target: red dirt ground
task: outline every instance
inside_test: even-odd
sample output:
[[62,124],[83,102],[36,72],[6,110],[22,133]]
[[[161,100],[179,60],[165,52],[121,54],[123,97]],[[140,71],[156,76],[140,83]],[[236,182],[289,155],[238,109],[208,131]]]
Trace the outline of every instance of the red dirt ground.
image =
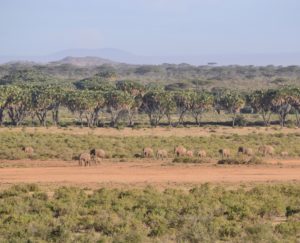
[[[147,184],[161,185],[176,184],[176,185],[204,183],[206,182],[215,183],[231,183],[238,184],[248,182],[300,182],[300,160],[286,160],[279,163],[276,160],[264,165],[248,166],[224,166],[212,164],[198,165],[185,165],[166,163],[154,161],[116,162],[105,162],[101,165],[89,167],[80,167],[74,162],[50,161],[12,161],[18,166],[23,163],[27,163],[29,167],[31,162],[33,167],[21,168],[9,168],[5,167],[0,169],[0,185],[19,183],[36,183],[47,184],[52,183],[57,185],[70,184],[78,185],[107,184],[140,185],[149,185]],[[8,163],[8,161],[0,161],[3,163]]]

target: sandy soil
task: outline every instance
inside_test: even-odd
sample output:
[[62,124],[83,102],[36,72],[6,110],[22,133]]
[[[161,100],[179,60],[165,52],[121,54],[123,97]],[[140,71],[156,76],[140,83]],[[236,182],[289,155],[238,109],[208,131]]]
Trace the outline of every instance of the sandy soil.
[[[300,160],[287,160],[285,161],[274,161],[266,165],[250,166],[222,166],[214,164],[196,165],[188,165],[164,163],[159,161],[137,162],[106,162],[98,166],[86,167],[80,167],[74,162],[63,162],[59,167],[59,161],[35,161],[37,167],[27,168],[0,168],[0,185],[19,183],[53,183],[57,185],[69,184],[76,185],[110,184],[145,185],[151,184],[156,185],[169,185],[174,184],[178,185],[189,184],[195,184],[208,182],[213,183],[233,183],[237,184],[249,182],[300,182]],[[18,161],[19,165],[25,161]]]
[[165,128],[161,127],[153,128],[143,128],[139,129],[125,128],[120,130],[113,128],[98,128],[94,129],[88,128],[71,127],[67,128],[59,128],[53,127],[45,128],[41,127],[33,128],[28,127],[24,128],[0,128],[0,132],[11,131],[18,132],[23,131],[31,133],[37,132],[46,133],[53,133],[74,134],[79,135],[90,134],[106,136],[162,136],[166,137],[171,136],[177,136],[181,137],[186,136],[209,136],[213,134],[216,135],[223,135],[234,134],[245,135],[253,133],[271,134],[282,133],[288,134],[289,133],[299,133],[300,129],[296,128],[280,128],[279,126],[275,126],[267,128],[263,127],[249,127],[235,128],[227,127],[218,126],[214,127],[202,127],[180,128]]

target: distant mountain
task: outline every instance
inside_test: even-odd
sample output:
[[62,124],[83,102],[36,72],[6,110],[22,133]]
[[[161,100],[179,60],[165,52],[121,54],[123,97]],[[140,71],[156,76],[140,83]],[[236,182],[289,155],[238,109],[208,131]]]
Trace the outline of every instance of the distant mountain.
[[176,64],[186,63],[193,65],[206,65],[209,63],[215,63],[215,65],[255,65],[259,66],[274,65],[281,65],[285,66],[290,65],[300,65],[300,53],[268,53],[238,54],[214,54],[192,55],[184,55],[162,56],[148,56],[136,55],[119,49],[109,48],[105,48],[101,49],[74,49],[66,50],[50,55],[52,60],[56,60],[61,59],[67,56],[80,57],[98,57],[111,60],[115,62],[118,62],[130,64],[151,64],[156,65],[165,63]]
[[131,64],[139,64],[141,60],[138,56],[122,50],[111,48],[104,48],[100,49],[71,49],[65,50],[48,55],[44,56],[0,56],[0,64],[11,62],[29,61],[33,62],[42,63],[55,62],[59,60],[63,59],[67,57],[98,57],[98,58],[111,60],[113,62],[121,62]]
[[138,57],[135,55],[125,51],[117,49],[111,48],[104,48],[100,49],[73,49],[65,50],[52,54],[48,57],[48,59],[53,60],[58,60],[67,57],[99,57],[99,58],[111,60],[115,62],[134,63],[138,61]]
[[90,60],[85,62],[73,60],[70,61],[70,57],[83,58],[90,57],[98,58],[115,62],[131,64],[151,64],[156,65],[164,63],[175,64],[186,63],[192,65],[205,65],[213,63],[218,66],[231,65],[253,65],[257,66],[276,65],[288,66],[289,65],[300,65],[300,53],[268,53],[238,54],[214,54],[192,55],[157,56],[146,56],[136,55],[119,49],[109,48],[104,48],[100,49],[72,49],[60,51],[46,56],[24,57],[0,57],[0,64],[2,63],[14,61],[29,61],[43,63],[53,62],[69,57],[64,61],[77,63],[78,67],[82,63],[91,64],[95,61]]
[[51,65],[55,65],[68,64],[81,67],[94,66],[99,66],[104,64],[108,64],[113,65],[117,63],[110,60],[97,57],[73,57],[69,56],[57,61],[48,63]]

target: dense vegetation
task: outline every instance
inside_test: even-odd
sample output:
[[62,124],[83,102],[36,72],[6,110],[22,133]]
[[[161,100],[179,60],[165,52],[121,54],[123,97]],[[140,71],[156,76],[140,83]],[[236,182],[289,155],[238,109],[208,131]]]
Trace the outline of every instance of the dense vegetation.
[[[32,74],[33,79],[41,83],[58,83],[63,86],[72,86],[76,81],[91,77],[99,73],[107,72],[114,73],[118,80],[129,79],[144,84],[154,83],[163,85],[170,89],[184,89],[199,87],[209,89],[216,87],[229,87],[233,85],[238,89],[245,90],[259,88],[275,88],[282,85],[286,85],[299,84],[300,78],[300,66],[277,67],[272,65],[263,67],[249,66],[194,66],[186,64],[174,65],[170,64],[156,65],[132,65],[116,63],[110,63],[102,65],[83,66],[73,65],[71,63],[57,62],[45,65],[30,63],[13,63],[0,66],[0,79],[12,83],[25,82],[20,77],[25,76],[19,74],[23,72]],[[18,76],[13,74],[18,72]],[[50,76],[53,80],[48,80]],[[41,79],[42,75],[46,78]]]
[[187,192],[173,189],[167,189],[161,192],[151,188],[123,190],[113,189],[100,189],[88,193],[83,189],[64,187],[56,189],[52,197],[35,185],[17,185],[0,192],[0,242],[7,242],[163,242],[216,242],[220,241],[239,242],[298,242],[300,231],[300,185],[290,185],[256,186],[251,189],[240,188],[232,190],[219,186],[202,185]]
[[[145,126],[145,116],[151,126],[166,124],[180,126],[189,124],[202,125],[204,115],[214,112],[216,116],[229,117],[233,125],[246,125],[250,115],[260,125],[268,126],[272,123],[271,115],[277,118],[275,122],[283,126],[290,125],[290,117],[294,125],[300,126],[300,87],[300,67],[295,66],[285,67],[243,67],[237,66],[223,67],[180,65],[139,66],[122,64],[80,67],[67,64],[54,63],[46,65],[28,64],[9,64],[0,66],[0,124],[10,126],[24,126],[21,132],[0,131],[0,159],[51,159],[74,160],[81,153],[94,148],[103,148],[109,157],[121,161],[140,156],[143,147],[151,146],[154,150],[165,148],[173,158],[173,148],[179,144],[195,151],[205,148],[209,158],[217,158],[219,148],[230,148],[234,154],[240,145],[253,148],[256,153],[259,145],[273,145],[277,157],[283,150],[293,157],[300,156],[299,148],[300,134],[259,134],[259,126],[256,133],[245,135],[214,135],[214,128],[210,129],[211,135],[207,137],[118,137],[93,135],[93,129],[86,135],[70,135],[62,133],[69,124],[93,127],[110,125],[114,127],[131,126],[133,130]],[[217,242],[221,241],[236,242],[298,242],[300,234],[300,185],[289,185],[257,186],[251,189],[241,187],[233,190],[223,187],[204,184],[188,191],[170,189],[160,192],[152,188],[123,190],[113,189],[101,189],[93,191],[76,188],[62,187],[50,194],[34,185],[17,185],[0,192],[0,242]],[[63,131],[59,134],[27,132],[25,125],[57,126]],[[27,154],[21,149],[26,146],[34,147],[34,154]],[[65,113],[72,114],[72,122],[66,121]],[[207,162],[192,158],[194,163]],[[254,157],[256,163],[261,162],[260,158]],[[205,123],[214,123],[213,117]],[[183,163],[185,159],[173,161]],[[229,162],[235,161],[234,156]]]
[[[232,121],[232,126],[243,125],[247,122],[239,113],[252,113],[259,114],[263,119],[264,125],[269,126],[271,114],[276,114],[279,118],[280,125],[285,126],[289,114],[295,114],[296,121],[295,125],[300,126],[300,88],[288,86],[277,89],[259,90],[248,93],[244,93],[227,89],[208,91],[202,90],[168,91],[159,86],[144,86],[139,83],[127,80],[112,82],[106,81],[112,76],[106,72],[97,77],[102,82],[97,86],[91,86],[88,80],[88,86],[83,89],[71,89],[45,85],[6,85],[0,86],[0,124],[4,123],[5,115],[9,118],[7,122],[12,125],[22,125],[26,118],[37,119],[41,125],[46,126],[48,114],[52,113],[52,124],[60,125],[59,112],[63,106],[76,115],[78,122],[82,127],[85,123],[88,127],[103,126],[101,119],[102,114],[109,114],[111,127],[120,124],[134,126],[139,114],[144,114],[148,116],[150,125],[155,126],[159,125],[162,119],[166,117],[168,125],[172,125],[172,117],[178,117],[176,124],[184,124],[186,115],[191,115],[197,125],[201,125],[203,115],[209,111],[213,111],[230,114]],[[81,88],[86,80],[79,84]]]
[[[289,156],[294,157],[300,156],[299,144],[300,142],[300,134],[268,134],[230,135],[212,135],[208,137],[174,137],[176,136],[168,137],[149,136],[137,137],[119,137],[99,136],[93,135],[93,129],[89,134],[81,135],[60,134],[19,132],[1,132],[0,137],[0,159],[21,159],[29,157],[33,159],[54,159],[71,160],[76,158],[80,153],[88,151],[93,148],[103,148],[111,158],[122,159],[140,157],[143,147],[152,147],[155,151],[162,148],[168,151],[170,157],[174,157],[174,147],[180,145],[184,145],[187,149],[194,150],[195,154],[200,149],[206,149],[208,157],[219,158],[218,150],[221,148],[229,148],[232,152],[232,156],[235,156],[239,146],[244,146],[253,148],[257,155],[257,150],[260,145],[272,145],[275,149],[276,156],[279,156],[282,151],[288,152]],[[25,146],[32,146],[35,150],[34,154],[30,155],[26,154],[21,148]]]
[[[104,125],[103,115],[110,116],[110,125],[115,126],[120,124],[132,126],[140,122],[139,115],[144,114],[148,116],[150,125],[155,126],[160,124],[162,120],[170,124],[177,120],[176,124],[185,124],[187,115],[191,117],[196,125],[201,125],[203,114],[209,111],[224,112],[230,114],[232,121],[232,125],[244,125],[248,122],[239,113],[253,113],[261,115],[262,123],[267,126],[270,124],[270,115],[275,114],[279,117],[278,122],[284,127],[288,114],[295,114],[295,125],[299,125],[300,119],[298,115],[300,108],[300,89],[296,87],[300,82],[300,67],[296,66],[282,67],[266,66],[268,67],[240,66],[217,67],[211,66],[192,66],[187,64],[175,65],[165,64],[156,66],[146,65],[131,65],[116,63],[111,63],[98,66],[77,66],[65,63],[56,62],[45,65],[41,65],[29,63],[13,63],[0,66],[0,124],[17,125],[28,124],[28,120],[38,121],[43,127],[48,124],[61,125],[59,114],[62,108],[66,108],[76,116],[76,123],[92,127]],[[48,118],[51,113],[52,120]]]

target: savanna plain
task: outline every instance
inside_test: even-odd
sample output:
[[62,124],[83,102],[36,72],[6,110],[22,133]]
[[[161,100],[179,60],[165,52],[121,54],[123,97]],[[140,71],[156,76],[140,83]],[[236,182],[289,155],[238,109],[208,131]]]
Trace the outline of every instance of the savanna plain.
[[[300,232],[300,151],[299,147],[300,131],[296,127],[284,128],[275,125],[268,127],[244,127],[208,126],[140,128],[90,128],[68,127],[64,128],[46,127],[0,128],[0,242],[7,242],[299,242]],[[80,155],[89,153],[92,148],[104,150],[106,155],[96,160],[92,157],[87,166],[79,166]],[[177,156],[175,149],[180,145],[193,152],[192,156],[186,154]],[[269,153],[260,150],[263,145],[270,146],[275,150]],[[240,147],[251,149],[251,154],[240,150]],[[157,150],[163,150],[168,153],[161,157]],[[222,154],[224,149],[230,151],[230,155]],[[153,150],[148,154],[145,148]],[[205,156],[199,152],[205,150]]]
[[96,62],[90,65],[90,58],[67,58],[59,61],[46,64],[26,63],[9,63],[0,66],[0,242],[196,242],[300,242],[300,68],[296,66],[268,66],[264,67],[244,66],[194,66],[186,64],[134,65],[110,62],[105,64]]

